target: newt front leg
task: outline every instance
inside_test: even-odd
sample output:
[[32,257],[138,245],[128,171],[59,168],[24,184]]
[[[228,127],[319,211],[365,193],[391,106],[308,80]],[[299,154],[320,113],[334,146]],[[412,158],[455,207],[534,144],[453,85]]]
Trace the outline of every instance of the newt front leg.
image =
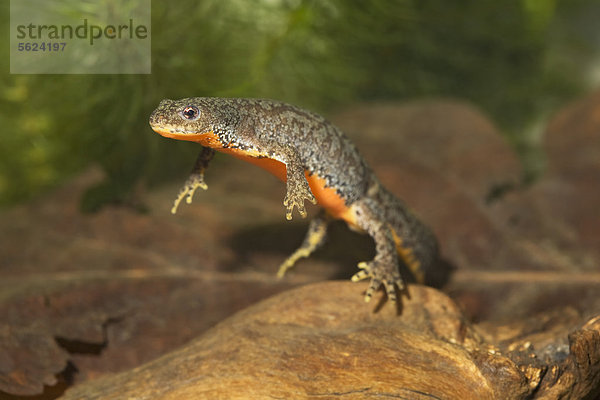
[[[305,218],[307,215],[304,201],[307,200],[316,205],[316,200],[312,193],[302,170],[301,178],[296,174],[291,174],[288,172],[286,189],[286,195],[283,202],[284,206],[286,206],[286,219],[291,220],[294,207],[296,207],[302,218]],[[290,170],[290,166],[287,166],[288,171]]]
[[193,195],[196,189],[200,188],[204,190],[208,188],[204,180],[204,172],[215,153],[214,149],[207,147],[203,147],[197,158],[189,177],[186,181],[175,199],[174,204],[171,210],[172,215],[176,213],[178,206],[185,197],[188,204],[192,202]]
[[286,194],[283,203],[286,208],[286,219],[291,220],[294,207],[296,207],[301,217],[305,218],[307,214],[303,201],[307,200],[314,204],[317,202],[311,190],[305,175],[305,168],[298,153],[292,146],[284,145],[270,141],[261,145],[271,149],[269,157],[284,163],[286,167]]

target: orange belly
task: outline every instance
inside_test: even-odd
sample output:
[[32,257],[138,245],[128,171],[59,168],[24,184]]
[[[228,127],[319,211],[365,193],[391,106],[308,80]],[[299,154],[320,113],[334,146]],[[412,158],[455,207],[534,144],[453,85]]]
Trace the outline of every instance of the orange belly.
[[[214,148],[217,151],[229,154],[237,158],[258,166],[268,171],[284,182],[286,182],[286,167],[284,163],[265,157],[261,157],[260,154],[234,148],[224,148],[218,136],[211,131],[197,134],[187,134],[173,133],[157,127],[153,127],[154,130],[163,136],[176,139],[196,142],[206,147]],[[353,212],[346,205],[344,200],[339,196],[334,188],[327,187],[324,179],[315,175],[311,175],[305,170],[305,175],[313,194],[319,203],[332,217],[346,221],[352,227],[356,227],[356,220]]]
[[[346,205],[344,199],[340,197],[334,188],[326,187],[326,180],[314,174],[310,175],[308,171],[304,172],[312,192],[320,206],[322,206],[332,217],[343,220],[352,225],[356,225],[354,215]],[[268,158],[260,158],[250,156],[242,150],[222,148],[217,150],[221,152],[230,154],[237,158],[258,166],[266,170],[274,175],[283,182],[286,182],[286,168],[285,164],[279,161]]]

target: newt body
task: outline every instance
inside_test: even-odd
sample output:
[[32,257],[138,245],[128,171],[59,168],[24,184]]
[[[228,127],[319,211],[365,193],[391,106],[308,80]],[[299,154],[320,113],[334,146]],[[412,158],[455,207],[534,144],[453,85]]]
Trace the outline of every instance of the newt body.
[[324,242],[328,223],[332,218],[344,220],[352,229],[366,232],[375,240],[376,254],[373,260],[359,263],[360,270],[352,277],[353,281],[371,278],[365,297],[366,302],[383,283],[390,300],[396,300],[396,288],[403,289],[398,262],[402,261],[420,281],[437,260],[437,242],[431,231],[397,198],[383,187],[351,141],[335,126],[319,115],[288,104],[270,100],[221,98],[188,98],[179,100],[163,100],[150,117],[150,124],[153,130],[166,137],[196,142],[204,146],[192,173],[175,202],[173,212],[184,197],[189,203],[197,187],[205,189],[204,172],[215,151],[227,153],[268,170],[287,184],[284,204],[287,209],[286,218],[291,220],[293,208],[297,208],[301,216],[306,216],[304,201],[318,202],[324,211],[318,214],[311,222],[304,242],[280,267],[278,275],[282,276],[299,258],[308,256]]

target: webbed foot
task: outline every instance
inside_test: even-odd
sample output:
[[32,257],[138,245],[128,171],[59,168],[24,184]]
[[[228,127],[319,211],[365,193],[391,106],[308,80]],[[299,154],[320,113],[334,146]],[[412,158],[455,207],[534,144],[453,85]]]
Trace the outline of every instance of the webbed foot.
[[352,278],[353,283],[369,278],[371,279],[370,284],[365,295],[365,302],[369,302],[371,299],[374,292],[383,284],[389,300],[393,302],[397,301],[397,295],[402,288],[403,290],[404,284],[397,267],[393,262],[383,262],[379,260],[375,260],[368,262],[362,262],[357,265],[361,270],[356,273]]
[[175,214],[179,205],[181,201],[185,198],[187,203],[191,204],[194,193],[198,187],[199,188],[206,190],[208,187],[204,181],[204,175],[200,173],[192,173],[188,178],[181,189],[174,202],[174,204],[171,210],[171,214]]
[[304,205],[304,201],[307,200],[311,202],[312,204],[316,204],[316,200],[314,196],[311,192],[307,182],[306,181],[302,184],[299,184],[291,187],[288,180],[288,188],[286,196],[283,203],[287,210],[286,213],[286,219],[291,220],[294,207],[296,207],[298,211],[302,218],[305,218],[307,214],[306,209]]

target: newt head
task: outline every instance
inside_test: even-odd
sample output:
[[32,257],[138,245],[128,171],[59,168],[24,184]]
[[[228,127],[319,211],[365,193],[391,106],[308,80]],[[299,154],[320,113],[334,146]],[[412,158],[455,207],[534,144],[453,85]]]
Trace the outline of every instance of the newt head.
[[178,100],[171,100],[167,99],[160,102],[159,106],[152,112],[149,122],[152,129],[164,137],[197,142],[206,147],[221,148],[223,144],[217,133],[231,131],[237,121],[228,108],[218,104],[218,99],[210,98],[185,98]]

